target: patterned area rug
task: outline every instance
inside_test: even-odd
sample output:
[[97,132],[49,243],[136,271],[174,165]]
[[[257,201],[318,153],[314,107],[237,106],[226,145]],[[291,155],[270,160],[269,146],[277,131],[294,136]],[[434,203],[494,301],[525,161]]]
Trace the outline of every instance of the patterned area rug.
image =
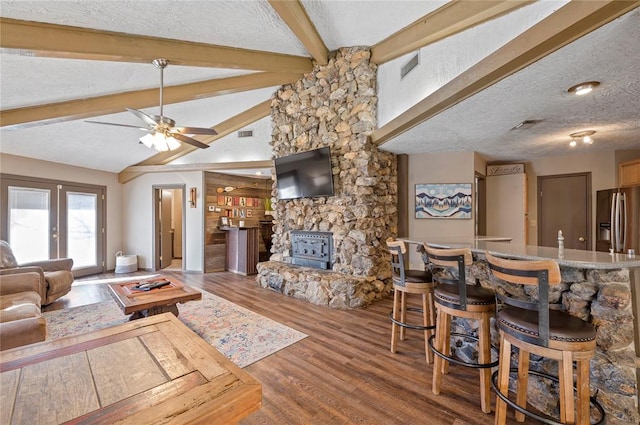
[[[197,334],[240,367],[245,367],[306,337],[307,335],[237,305],[224,299],[203,291],[202,301],[192,301],[179,305],[179,319]],[[124,323],[128,320],[113,300],[89,305],[43,313],[48,325],[48,340],[79,334]]]

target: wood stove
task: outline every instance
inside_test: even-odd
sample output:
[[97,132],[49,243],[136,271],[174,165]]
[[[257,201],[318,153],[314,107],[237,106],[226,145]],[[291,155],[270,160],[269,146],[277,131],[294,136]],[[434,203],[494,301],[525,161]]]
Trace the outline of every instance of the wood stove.
[[328,270],[332,269],[332,257],[333,253],[332,232],[301,231],[295,230],[290,232],[290,237],[292,246],[291,250],[292,264]]

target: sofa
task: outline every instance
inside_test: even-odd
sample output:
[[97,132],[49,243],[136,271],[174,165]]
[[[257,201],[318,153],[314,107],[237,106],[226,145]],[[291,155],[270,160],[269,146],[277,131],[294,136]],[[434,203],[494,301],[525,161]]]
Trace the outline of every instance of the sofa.
[[42,316],[41,307],[42,279],[37,271],[0,275],[0,351],[46,340],[46,321]]
[[0,276],[35,272],[39,275],[41,282],[39,293],[42,305],[47,305],[66,294],[70,292],[74,278],[72,271],[73,261],[71,258],[54,259],[18,264],[13,253],[10,246],[6,241],[0,240]]

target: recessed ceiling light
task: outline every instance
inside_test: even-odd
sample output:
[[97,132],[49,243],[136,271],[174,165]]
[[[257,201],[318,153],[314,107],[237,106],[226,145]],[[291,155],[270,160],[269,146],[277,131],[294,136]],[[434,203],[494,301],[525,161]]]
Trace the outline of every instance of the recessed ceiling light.
[[578,95],[582,95],[586,94],[590,92],[596,87],[600,85],[600,82],[596,81],[591,81],[589,82],[584,82],[571,87],[567,90],[570,93]]

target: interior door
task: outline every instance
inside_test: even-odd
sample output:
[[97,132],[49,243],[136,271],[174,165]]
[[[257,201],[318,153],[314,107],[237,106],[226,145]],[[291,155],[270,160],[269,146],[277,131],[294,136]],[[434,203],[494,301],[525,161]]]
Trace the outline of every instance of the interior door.
[[538,246],[558,247],[558,231],[562,229],[564,240],[564,247],[568,249],[580,249],[584,250],[591,249],[591,173],[572,174],[538,177]]

